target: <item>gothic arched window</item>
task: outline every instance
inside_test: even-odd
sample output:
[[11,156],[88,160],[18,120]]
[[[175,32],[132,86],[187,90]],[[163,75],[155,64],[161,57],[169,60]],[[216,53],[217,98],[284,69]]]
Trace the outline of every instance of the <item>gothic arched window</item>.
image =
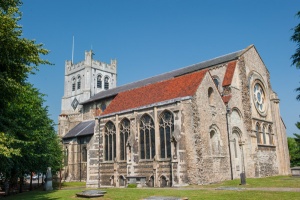
[[263,144],[266,144],[266,126],[263,126]]
[[82,149],[82,162],[87,162],[87,149],[85,145]]
[[160,157],[163,158],[171,158],[171,134],[174,130],[174,119],[172,113],[168,111],[165,111],[160,118],[159,123],[160,141]]
[[109,89],[109,77],[105,77],[104,82],[104,88],[105,90]]
[[214,97],[214,93],[213,88],[210,87],[208,90],[208,100],[210,105],[213,104]]
[[126,160],[127,158],[126,143],[128,138],[130,134],[130,121],[127,119],[125,119],[121,121],[120,126],[120,160]]
[[148,116],[147,114],[143,116],[140,121],[140,130],[139,128],[140,136],[140,153],[141,159],[150,159],[154,158],[155,154],[155,134],[154,123],[152,119],[149,115]]
[[213,155],[219,154],[221,153],[220,148],[220,139],[218,133],[217,134],[216,130],[212,130],[211,129],[210,134],[211,150]]
[[75,88],[76,80],[74,76],[72,79],[72,91],[75,91]]
[[270,145],[274,145],[273,137],[272,133],[272,129],[271,124],[268,128],[269,136],[269,143]]
[[77,89],[80,89],[81,87],[81,77],[79,75],[77,78]]
[[260,144],[261,143],[261,139],[259,129],[259,125],[257,122],[256,127],[256,131],[257,143]]
[[67,146],[64,152],[64,166],[67,166],[68,164],[68,155],[69,151],[68,153],[68,148]]
[[108,161],[113,161],[116,157],[116,129],[114,124],[110,121],[105,125],[105,137],[104,135],[105,141],[105,160]]
[[103,76],[99,75],[97,77],[97,88],[102,88],[102,77]]

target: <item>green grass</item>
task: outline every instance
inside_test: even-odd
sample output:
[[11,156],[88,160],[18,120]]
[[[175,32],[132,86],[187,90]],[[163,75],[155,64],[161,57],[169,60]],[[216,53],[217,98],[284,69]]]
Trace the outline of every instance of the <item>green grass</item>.
[[232,180],[214,184],[202,186],[198,186],[192,185],[187,187],[196,188],[209,188],[214,187],[212,188],[219,187],[230,187],[249,188],[273,187],[276,188],[286,187],[293,188],[300,188],[300,178],[298,178],[290,176],[272,176],[274,177],[258,178],[247,178],[246,181],[246,185],[240,185],[240,179]]
[[[111,188],[101,189],[107,191],[104,197],[92,198],[96,200],[132,200],[136,200],[152,196],[166,196],[187,197],[191,200],[196,199],[212,199],[216,200],[221,199],[228,199],[232,200],[239,199],[256,199],[260,200],[264,199],[281,200],[289,200],[300,199],[300,192],[260,191],[245,190],[235,191],[215,190],[215,188],[222,187],[246,187],[244,186],[239,186],[239,180],[233,180],[207,186],[192,186],[181,188]],[[75,199],[86,199],[84,198],[77,198],[76,193],[86,190],[83,182],[72,182],[70,183],[63,183],[63,190],[56,190],[48,192],[40,190],[13,195],[5,198],[7,200],[17,199],[28,200],[55,200],[62,199],[60,200]],[[300,188],[300,178],[294,178],[286,176],[278,176],[276,177],[254,179],[247,179],[247,187],[255,188],[278,187]]]

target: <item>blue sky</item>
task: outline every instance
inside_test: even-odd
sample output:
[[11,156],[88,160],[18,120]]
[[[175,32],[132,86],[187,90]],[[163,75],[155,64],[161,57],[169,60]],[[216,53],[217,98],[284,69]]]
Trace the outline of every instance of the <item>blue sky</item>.
[[38,43],[43,43],[45,48],[51,51],[45,58],[52,62],[55,66],[41,66],[40,71],[29,79],[42,93],[47,94],[46,101],[51,117],[56,123],[61,110],[61,100],[63,93],[65,60],[72,60],[72,37],[75,37],[74,63],[84,60],[84,51],[92,49],[95,54],[94,59],[109,63],[115,57],[118,61],[118,73],[117,82],[118,86],[206,60],[243,49],[252,44],[255,45],[270,73],[273,90],[277,93],[280,99],[281,114],[287,128],[287,134],[299,133],[294,124],[300,120],[300,102],[297,102],[295,88],[300,86],[300,71],[291,66],[290,56],[295,52],[296,45],[290,41],[292,30],[300,21],[294,16],[300,9],[300,3],[294,0],[193,0],[75,0],[26,0],[20,10],[24,13],[20,22],[23,27],[23,36],[29,39],[34,39]]

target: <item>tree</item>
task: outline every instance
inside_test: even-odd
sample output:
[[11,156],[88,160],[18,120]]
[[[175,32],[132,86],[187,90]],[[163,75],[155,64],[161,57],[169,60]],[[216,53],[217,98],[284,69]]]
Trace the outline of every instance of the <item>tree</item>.
[[28,75],[33,74],[38,70],[38,66],[46,64],[50,64],[49,61],[43,59],[39,56],[48,54],[48,50],[44,49],[42,44],[36,44],[34,40],[30,40],[22,37],[22,29],[17,22],[22,18],[18,8],[23,4],[20,0],[6,0],[0,2],[0,88],[0,161],[0,174],[9,179],[11,184],[16,183],[19,176],[22,183],[24,173],[37,172],[46,172],[47,167],[50,166],[56,170],[60,168],[62,160],[62,153],[59,140],[54,128],[54,122],[48,117],[48,109],[44,105],[44,95],[42,94],[28,82]]
[[[294,29],[293,27],[294,33],[291,38],[292,41],[296,43],[297,49],[296,47],[296,51],[291,57],[292,61],[292,65],[295,65],[297,69],[300,69],[300,24],[298,24]],[[296,98],[296,99],[300,101],[300,94],[298,94]],[[300,11],[295,15],[299,18],[300,18]],[[299,87],[295,89],[297,90],[296,91],[300,93],[300,87]]]

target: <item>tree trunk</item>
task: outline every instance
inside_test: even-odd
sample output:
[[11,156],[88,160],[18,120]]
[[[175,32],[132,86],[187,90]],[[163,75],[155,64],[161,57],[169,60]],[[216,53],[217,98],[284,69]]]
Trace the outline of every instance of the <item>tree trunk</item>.
[[33,188],[32,185],[32,175],[33,173],[31,171],[30,176],[30,185],[29,189],[31,192]]
[[19,193],[22,193],[23,191],[24,175],[23,177],[23,174],[20,178],[20,184],[19,189]]

